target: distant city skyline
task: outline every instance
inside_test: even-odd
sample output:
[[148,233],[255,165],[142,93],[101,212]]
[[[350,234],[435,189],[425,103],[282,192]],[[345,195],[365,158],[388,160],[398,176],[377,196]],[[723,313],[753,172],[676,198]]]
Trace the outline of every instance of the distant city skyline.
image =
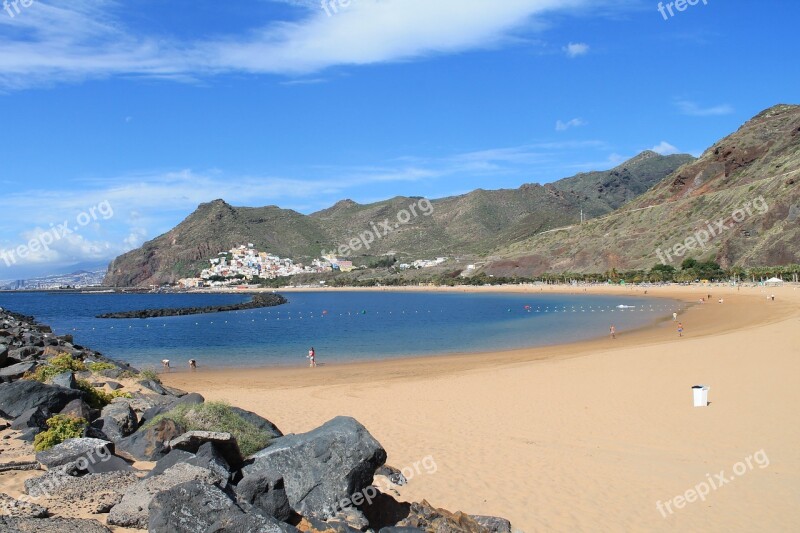
[[[784,1],[778,10],[739,0],[701,2],[665,17],[651,0],[517,0],[499,3],[446,0],[370,0],[321,3],[315,0],[242,0],[234,5],[204,0],[140,1],[133,5],[105,0],[22,2],[0,12],[0,115],[7,139],[0,145],[3,218],[0,222],[0,250],[24,250],[12,261],[0,262],[0,279],[17,279],[76,270],[78,265],[101,264],[171,229],[200,204],[220,197],[237,206],[277,205],[309,214],[347,197],[363,204],[400,195],[439,198],[479,189],[515,188],[530,182],[546,183],[584,171],[606,170],[648,148],[663,154],[700,152],[762,110],[778,103],[799,103],[794,26],[800,6]],[[74,229],[43,249],[29,245],[69,220]],[[88,216],[93,206],[112,206],[113,217]]]

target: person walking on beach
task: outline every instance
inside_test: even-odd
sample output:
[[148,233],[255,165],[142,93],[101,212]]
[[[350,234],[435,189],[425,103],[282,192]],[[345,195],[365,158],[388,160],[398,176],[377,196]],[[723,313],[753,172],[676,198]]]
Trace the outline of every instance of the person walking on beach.
[[616,339],[616,329],[614,325],[611,325],[610,328],[610,336],[612,339]]
[[189,366],[191,371],[195,371],[197,368],[197,363],[195,359],[190,359],[189,362]]
[[682,337],[683,327],[682,323],[680,321],[678,324],[678,329],[679,337]]
[[310,350],[309,349],[308,357],[310,361],[309,366],[312,367],[316,367],[315,352],[314,348],[312,346]]

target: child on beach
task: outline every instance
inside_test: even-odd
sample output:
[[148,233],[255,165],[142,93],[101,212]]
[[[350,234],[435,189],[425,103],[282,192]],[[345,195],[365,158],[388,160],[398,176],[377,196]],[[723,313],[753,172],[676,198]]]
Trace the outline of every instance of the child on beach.
[[612,339],[615,339],[616,337],[616,329],[614,325],[611,325],[610,328],[610,335]]
[[678,329],[679,337],[682,337],[683,327],[682,323],[680,321],[678,324]]
[[313,347],[309,350],[308,357],[310,361],[309,367],[316,367],[315,355],[315,351]]

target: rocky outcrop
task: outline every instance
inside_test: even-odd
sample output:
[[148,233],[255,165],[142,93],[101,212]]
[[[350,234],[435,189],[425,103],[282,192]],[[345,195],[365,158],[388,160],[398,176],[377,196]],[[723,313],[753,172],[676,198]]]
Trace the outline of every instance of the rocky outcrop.
[[355,494],[360,493],[372,483],[375,470],[386,462],[386,452],[361,423],[350,417],[338,417],[316,429],[304,434],[286,436],[273,440],[269,447],[254,455],[252,463],[244,467],[245,479],[265,472],[277,474],[283,478],[289,503],[295,512],[305,515],[319,515],[322,519],[335,515],[342,500],[348,500]]
[[130,487],[124,494],[120,502],[111,509],[108,519],[109,525],[147,529],[149,521],[149,506],[154,497],[159,493],[190,481],[200,481],[205,484],[214,485],[221,481],[220,477],[207,469],[185,464],[178,464],[160,475],[145,479]]
[[196,481],[190,481],[174,486],[155,495],[149,505],[149,530],[180,533],[204,533],[218,520],[220,515],[238,511],[243,514],[229,496],[216,486]]
[[8,419],[15,419],[31,409],[39,407],[52,412],[57,412],[64,408],[71,401],[84,398],[85,392],[44,384],[36,381],[20,380],[10,383],[0,384],[0,415]]
[[120,439],[116,443],[119,450],[137,460],[148,461],[157,461],[169,451],[168,443],[184,433],[185,429],[171,420],[165,418],[152,426],[141,428],[130,436]]

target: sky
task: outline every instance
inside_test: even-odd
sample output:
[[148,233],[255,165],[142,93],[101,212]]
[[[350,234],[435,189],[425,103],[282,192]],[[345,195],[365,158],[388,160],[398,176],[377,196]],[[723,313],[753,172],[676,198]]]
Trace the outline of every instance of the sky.
[[201,203],[221,198],[236,206],[278,205],[308,214],[346,198],[365,203],[400,195],[438,198],[483,189],[516,188],[525,183],[546,183],[584,171],[609,169],[644,150],[698,155],[759,112],[778,103],[800,104],[796,22],[800,16],[800,3],[793,0],[696,0],[694,5],[646,0],[229,0],[225,2],[201,0],[9,0],[0,6],[0,181],[0,281],[106,265],[111,259],[173,228]]

